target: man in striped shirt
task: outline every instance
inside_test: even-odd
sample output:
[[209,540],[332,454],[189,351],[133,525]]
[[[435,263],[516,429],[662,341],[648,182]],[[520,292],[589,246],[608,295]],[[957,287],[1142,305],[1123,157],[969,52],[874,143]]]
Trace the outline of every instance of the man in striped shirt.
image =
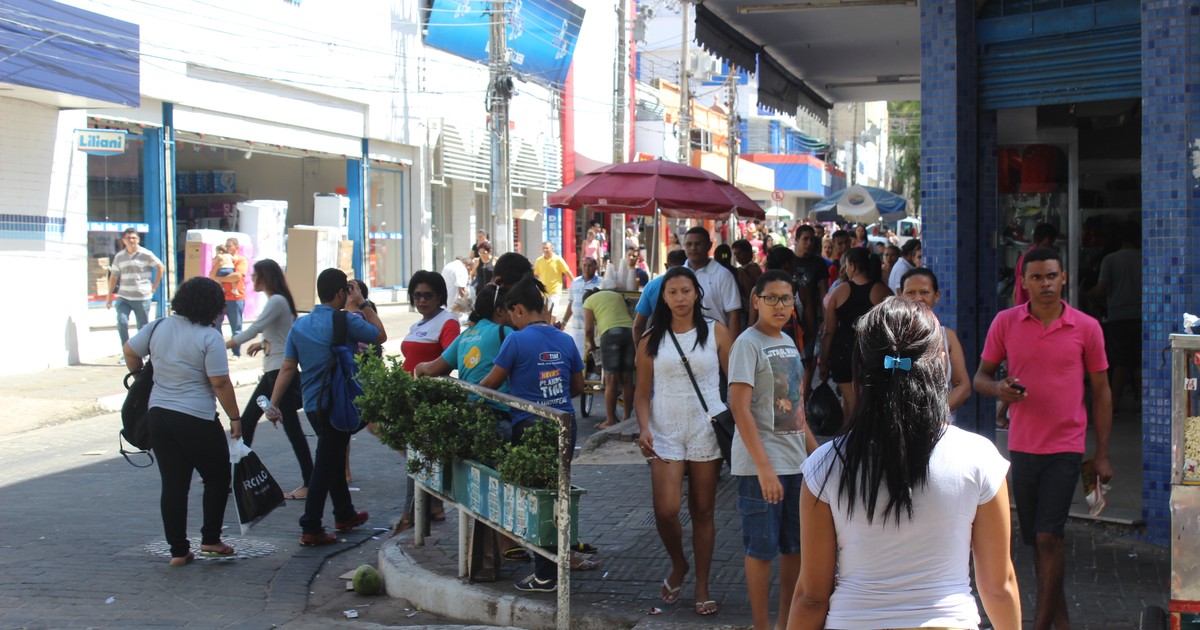
[[163,277],[164,267],[161,261],[150,251],[140,246],[140,236],[134,227],[124,229],[122,240],[124,248],[114,256],[110,267],[109,284],[110,289],[106,299],[106,307],[111,309],[113,304],[113,294],[116,293],[117,317],[117,328],[122,348],[128,340],[128,322],[131,311],[135,316],[138,331],[149,322],[152,299]]

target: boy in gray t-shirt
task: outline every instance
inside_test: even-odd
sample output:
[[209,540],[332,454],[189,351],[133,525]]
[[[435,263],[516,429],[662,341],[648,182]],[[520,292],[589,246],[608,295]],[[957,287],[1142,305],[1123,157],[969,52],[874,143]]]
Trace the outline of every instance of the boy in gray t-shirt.
[[[806,423],[801,387],[805,376],[800,353],[792,339],[763,320],[760,312],[760,323],[741,334],[732,346],[729,359],[730,408],[734,411],[737,428],[733,442],[731,468],[738,481],[738,508],[741,514],[748,591],[756,626],[768,622],[768,588],[759,588],[770,584],[771,561],[781,553],[780,584],[796,584],[800,565],[800,534],[799,509],[802,486],[801,467],[810,451],[818,447]],[[785,587],[781,592],[780,619],[785,620],[793,590]],[[749,419],[745,413],[747,396],[749,400]],[[755,295],[754,303],[762,302],[763,297]],[[789,286],[780,281],[768,285]],[[768,295],[773,300],[780,296]]]

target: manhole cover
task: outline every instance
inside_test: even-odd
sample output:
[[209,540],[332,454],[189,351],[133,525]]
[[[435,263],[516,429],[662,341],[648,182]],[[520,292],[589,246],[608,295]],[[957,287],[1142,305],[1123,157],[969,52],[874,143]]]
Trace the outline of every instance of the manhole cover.
[[[228,560],[234,558],[257,558],[266,556],[275,552],[276,548],[273,544],[261,541],[242,538],[223,538],[223,542],[233,547],[237,551],[234,556],[222,558],[214,558],[202,556],[199,552],[201,541],[199,537],[189,538],[191,547],[196,556],[196,560]],[[165,558],[171,557],[169,544],[165,541],[156,541],[145,546],[144,550],[153,555]]]

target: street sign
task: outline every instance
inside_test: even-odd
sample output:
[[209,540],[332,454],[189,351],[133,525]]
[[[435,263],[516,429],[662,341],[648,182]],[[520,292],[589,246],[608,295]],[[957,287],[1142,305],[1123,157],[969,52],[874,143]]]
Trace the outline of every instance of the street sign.
[[776,189],[771,193],[771,198],[774,202],[778,203],[783,201],[784,197],[784,193],[781,189]]

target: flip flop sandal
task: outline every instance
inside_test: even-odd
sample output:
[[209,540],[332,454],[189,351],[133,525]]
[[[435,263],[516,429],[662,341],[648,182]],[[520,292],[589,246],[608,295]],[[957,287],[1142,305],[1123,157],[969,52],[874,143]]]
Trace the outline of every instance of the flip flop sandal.
[[212,558],[231,557],[236,555],[236,550],[227,544],[221,543],[217,549],[205,549],[205,547],[218,547],[215,545],[211,545],[201,546],[200,551],[200,556],[205,557]]
[[672,588],[666,578],[664,578],[660,592],[660,597],[663,602],[667,604],[673,604],[678,600],[681,591],[682,585]]
[[169,566],[177,568],[182,567],[192,562],[195,558],[194,553],[190,552],[184,556],[176,557],[172,557],[169,562]]
[[432,511],[430,513],[430,520],[436,522],[442,522],[446,520],[446,514],[444,508],[443,509]]
[[528,551],[520,547],[516,547],[504,551],[503,556],[506,561],[523,562],[527,562],[531,560],[531,557]]
[[571,567],[571,571],[588,571],[598,569],[602,565],[600,561],[588,559],[580,559],[577,563],[573,563]]
[[695,613],[702,616],[709,616],[717,614],[720,611],[715,600],[708,600],[701,602],[695,602]]

